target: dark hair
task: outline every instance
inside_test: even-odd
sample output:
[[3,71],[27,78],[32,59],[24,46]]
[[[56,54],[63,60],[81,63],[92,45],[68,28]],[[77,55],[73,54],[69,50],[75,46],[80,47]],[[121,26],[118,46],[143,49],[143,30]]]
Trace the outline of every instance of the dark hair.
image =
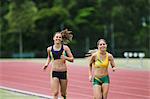
[[[88,53],[85,54],[86,57],[88,57],[92,55],[93,53],[97,52],[98,49],[92,49],[94,50],[89,50]],[[105,39],[99,39],[97,43],[97,47],[99,45],[100,41],[103,41],[107,44]]]
[[68,43],[72,41],[73,36],[72,31],[69,31],[68,29],[64,29],[66,30],[63,30],[60,32],[62,36],[63,43],[67,44]]
[[107,45],[107,43],[105,39],[99,39],[97,43],[97,47],[99,45],[100,41],[104,41]]
[[72,41],[73,35],[72,31],[70,31],[67,29],[63,30],[59,32],[57,32],[53,35],[55,36],[57,34],[61,34],[62,36],[62,41],[65,45],[66,44]]

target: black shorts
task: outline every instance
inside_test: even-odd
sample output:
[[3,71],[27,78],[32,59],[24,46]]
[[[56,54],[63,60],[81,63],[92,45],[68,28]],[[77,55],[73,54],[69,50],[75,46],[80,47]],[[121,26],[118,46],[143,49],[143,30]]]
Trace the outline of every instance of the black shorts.
[[56,71],[52,71],[52,78],[55,77],[57,77],[59,79],[67,79],[67,71],[62,72]]

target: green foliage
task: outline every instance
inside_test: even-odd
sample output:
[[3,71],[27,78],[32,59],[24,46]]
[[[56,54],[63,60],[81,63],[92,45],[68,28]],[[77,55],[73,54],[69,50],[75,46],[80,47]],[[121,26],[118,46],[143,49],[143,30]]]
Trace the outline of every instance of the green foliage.
[[30,1],[25,1],[25,2],[21,4],[18,7],[17,3],[12,2],[10,6],[9,4],[9,12],[6,16],[5,18],[8,20],[9,29],[7,30],[10,32],[14,32],[27,31],[25,30],[30,29],[34,27],[34,23],[35,19],[34,17],[36,16],[37,10],[37,9],[34,3]]
[[[42,53],[42,58],[46,53],[46,47],[53,44],[53,35],[56,31],[60,31],[61,29],[68,28],[74,32],[74,41],[70,44],[74,53],[76,53],[84,52],[89,49],[96,48],[96,43],[99,38],[105,38],[109,45],[108,51],[114,50],[116,56],[122,56],[123,51],[129,50],[146,51],[144,52],[149,53],[150,46],[149,45],[150,36],[147,36],[149,32],[150,27],[149,22],[150,22],[149,17],[149,0],[89,0],[13,0],[9,1],[1,0],[0,13],[1,13],[0,26],[1,43],[0,47],[2,52],[9,52],[11,48],[12,53],[18,51],[18,33],[23,33],[24,49],[25,52],[30,52],[32,51],[36,53]],[[89,40],[89,47],[88,49],[86,44],[87,37]],[[115,45],[113,50],[112,44],[113,38]],[[150,57],[150,54],[145,54],[149,57]],[[113,24],[113,27],[110,26]],[[114,36],[111,35],[114,33]]]
[[77,16],[75,17],[74,22],[77,24],[79,24],[86,23],[84,24],[89,23],[88,17],[90,17],[91,16],[93,11],[94,11],[94,8],[90,7],[91,8],[87,8],[79,9]]

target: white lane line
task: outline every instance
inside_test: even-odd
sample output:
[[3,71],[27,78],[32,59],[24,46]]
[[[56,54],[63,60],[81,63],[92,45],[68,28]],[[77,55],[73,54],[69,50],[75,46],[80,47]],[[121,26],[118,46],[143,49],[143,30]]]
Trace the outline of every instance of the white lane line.
[[[5,89],[6,90],[15,92],[24,94],[29,95],[35,96],[39,97],[43,99],[53,99],[53,97],[51,96],[46,95],[32,92],[28,91],[21,90],[7,87],[1,86],[0,85],[0,89]],[[60,99],[59,97],[58,99]]]

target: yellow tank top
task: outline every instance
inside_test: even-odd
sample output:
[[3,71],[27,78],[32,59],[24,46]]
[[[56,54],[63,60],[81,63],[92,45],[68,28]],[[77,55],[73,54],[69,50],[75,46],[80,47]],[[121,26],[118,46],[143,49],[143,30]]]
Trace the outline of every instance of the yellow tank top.
[[103,67],[104,68],[108,68],[109,64],[108,56],[108,52],[106,52],[106,57],[104,61],[100,60],[100,51],[97,51],[97,60],[95,62],[94,66],[95,68],[99,68]]

